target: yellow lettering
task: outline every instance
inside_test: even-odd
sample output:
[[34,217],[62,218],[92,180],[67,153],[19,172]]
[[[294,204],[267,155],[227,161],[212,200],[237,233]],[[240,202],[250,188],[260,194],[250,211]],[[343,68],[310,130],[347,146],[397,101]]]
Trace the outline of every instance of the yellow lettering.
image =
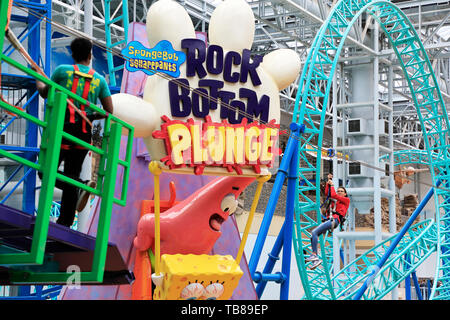
[[203,150],[202,145],[202,130],[201,132],[202,125],[203,124],[199,123],[190,126],[191,137],[192,139],[193,163],[198,164],[202,163],[202,162],[204,158],[204,154],[206,154],[205,150]]
[[209,152],[209,155],[212,161],[218,163],[223,161],[225,150],[225,131],[223,126],[219,127],[209,126],[206,131],[207,135],[207,148]]
[[244,155],[244,127],[240,127],[236,128],[226,127],[226,163],[230,164],[234,163],[238,164],[242,164],[245,162]]
[[276,138],[278,135],[278,130],[273,128],[266,128],[263,133],[263,139],[261,147],[261,153],[260,162],[264,164],[269,163],[270,163],[273,158],[273,153],[269,152],[269,148],[273,148],[276,140]]
[[254,126],[247,129],[246,134],[245,141],[245,145],[246,157],[250,164],[251,163],[256,163],[257,160],[260,154],[260,143],[258,142],[258,138],[260,134],[260,130],[258,127]]
[[100,79],[98,78],[94,78],[93,80],[92,78],[91,85],[99,86],[100,84]]
[[90,93],[95,94],[95,91],[98,86],[99,85],[96,85],[91,83],[90,89]]
[[135,47],[131,46],[129,48],[129,54],[132,55],[134,54],[134,48]]
[[189,149],[191,144],[191,138],[190,133],[188,129],[185,125],[179,124],[174,124],[167,127],[168,132],[171,145],[172,149],[171,159],[175,165],[179,165],[184,163],[183,154],[184,151]]

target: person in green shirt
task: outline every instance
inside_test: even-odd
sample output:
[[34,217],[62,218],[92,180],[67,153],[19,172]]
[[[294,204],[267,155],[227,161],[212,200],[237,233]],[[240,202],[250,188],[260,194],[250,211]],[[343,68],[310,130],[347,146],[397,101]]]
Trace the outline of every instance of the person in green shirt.
[[[104,77],[90,67],[92,59],[92,42],[84,38],[77,38],[72,41],[70,46],[72,53],[72,57],[75,63],[74,65],[61,65],[56,68],[50,79],[88,101],[88,105],[83,105],[71,99],[67,107],[64,123],[64,132],[68,133],[84,141],[91,143],[92,134],[91,121],[96,119],[96,114],[87,106],[91,103],[96,105],[98,98],[106,112],[113,113],[113,107],[110,90]],[[74,223],[75,211],[79,212],[83,210],[89,198],[89,193],[79,189],[67,183],[57,180],[56,187],[62,190],[60,215],[56,223],[69,227]],[[63,138],[62,143],[58,167],[64,160],[64,170],[62,173],[66,176],[84,183],[91,187],[95,188],[96,184],[92,181],[81,181],[80,176],[83,162],[88,150],[76,144],[69,140]],[[44,99],[48,97],[49,86],[36,79],[36,86],[39,93]]]

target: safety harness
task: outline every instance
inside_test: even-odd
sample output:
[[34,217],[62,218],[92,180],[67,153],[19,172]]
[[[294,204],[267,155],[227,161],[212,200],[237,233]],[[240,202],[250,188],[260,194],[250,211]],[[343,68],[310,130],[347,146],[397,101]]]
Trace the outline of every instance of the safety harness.
[[331,205],[331,201],[330,194],[331,196],[331,191],[332,190],[328,189],[328,193],[326,197],[326,198],[322,204],[321,204],[320,208],[321,210],[324,205],[325,207],[326,216],[322,214],[322,222],[323,222],[329,219],[329,212]]
[[[84,81],[84,86],[82,94],[82,98],[88,102],[80,106],[81,112],[84,116],[87,116],[85,109],[85,107],[90,105],[88,98],[89,93],[91,84],[95,71],[94,69],[90,69],[88,73],[84,73],[80,71],[78,66],[75,63],[74,68],[73,81],[71,91],[72,93],[77,94],[77,90],[80,78],[84,78],[85,82]],[[73,106],[74,102],[73,97],[68,100],[72,103],[68,105],[69,113],[69,117],[68,122],[74,124],[75,124],[76,120],[76,114],[75,110]],[[84,149],[84,147],[78,145],[74,145],[62,144],[60,148],[67,150],[74,148]],[[81,127],[83,133],[88,133],[86,126],[86,120],[80,116],[82,122]]]
[[[333,214],[338,215],[338,219],[339,223],[340,231],[343,231],[344,224],[346,220],[345,216],[341,215],[339,212],[335,211],[331,211],[331,213],[330,217],[332,217]],[[335,226],[335,219],[333,218],[331,233],[334,230]]]
[[346,220],[345,216],[341,215],[339,212],[332,210],[332,202],[336,202],[337,200],[331,198],[331,188],[328,188],[328,193],[326,198],[324,202],[321,206],[321,209],[325,204],[326,206],[326,216],[322,215],[322,222],[329,220],[333,217],[332,224],[330,232],[334,232],[333,231],[335,227],[335,220],[332,215],[338,215],[338,219],[340,230],[341,231],[343,231],[343,226]]
[[[77,65],[74,65],[74,74],[72,86],[71,91],[72,93],[77,94],[77,89],[80,77],[83,77],[85,80],[84,88],[83,89],[82,98],[86,100],[88,105],[91,103],[87,99],[89,94],[91,82],[93,78],[95,71],[94,69],[90,69],[90,70],[87,74],[80,71]],[[75,123],[75,111],[73,107],[69,104],[69,123]],[[87,134],[86,125],[86,121],[82,118],[82,132]],[[80,109],[82,113],[86,116],[85,105],[81,105]],[[73,98],[68,99],[74,104]]]

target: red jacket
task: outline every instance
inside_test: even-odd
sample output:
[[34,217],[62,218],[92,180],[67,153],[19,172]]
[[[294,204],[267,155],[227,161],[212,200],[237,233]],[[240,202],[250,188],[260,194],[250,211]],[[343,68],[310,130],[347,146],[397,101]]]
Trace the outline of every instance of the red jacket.
[[[340,215],[345,216],[349,207],[350,203],[350,199],[347,197],[341,196],[336,193],[333,186],[331,186],[330,193],[330,198],[333,199],[337,200],[336,202],[331,204],[332,208],[330,208],[334,211],[338,212]],[[328,190],[329,184],[326,184],[325,193],[327,196],[328,194]],[[337,214],[333,214],[333,218],[338,218],[339,220],[339,215]]]

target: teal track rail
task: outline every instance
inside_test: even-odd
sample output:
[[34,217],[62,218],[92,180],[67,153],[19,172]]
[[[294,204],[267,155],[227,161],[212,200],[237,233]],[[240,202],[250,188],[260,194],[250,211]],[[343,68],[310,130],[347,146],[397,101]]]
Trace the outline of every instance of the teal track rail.
[[[119,6],[121,6],[121,15],[116,15],[119,9],[118,7],[111,16],[111,0],[105,0],[105,33],[106,43],[107,51],[106,49],[108,67],[109,73],[109,83],[112,87],[117,85],[116,77],[116,73],[123,69],[124,65],[123,63],[115,67],[114,61],[113,48],[118,47],[123,47],[127,45],[128,37],[129,16],[128,15],[128,0],[123,0]],[[124,32],[124,39],[117,42],[112,42],[111,30],[111,26],[120,21],[122,21]]]
[[[399,150],[395,151],[393,155],[394,161],[394,165],[399,166],[397,165],[410,164],[416,164],[429,165],[428,154],[427,150],[413,149],[407,150]],[[380,157],[378,160],[388,162],[389,160],[389,153]],[[432,154],[432,158],[437,158],[438,155]]]
[[[426,220],[411,227],[374,278],[369,280],[370,284],[362,298],[366,300],[378,300],[383,298],[390,292],[436,250],[437,236],[437,229],[434,220]],[[362,283],[371,276],[373,268],[385,253],[396,236],[387,239],[350,263],[332,278],[337,299],[352,299]]]
[[[310,231],[321,222],[320,205],[316,200],[320,198],[319,188],[321,175],[320,166],[325,113],[329,95],[338,59],[348,33],[361,14],[366,13],[372,16],[378,23],[387,36],[399,60],[410,89],[421,124],[426,148],[426,153],[430,169],[433,186],[439,180],[443,182],[440,189],[435,188],[434,195],[436,211],[436,249],[438,261],[430,299],[448,299],[450,292],[450,251],[445,250],[450,244],[449,192],[446,188],[449,181],[449,169],[448,134],[449,122],[447,112],[432,67],[421,42],[409,20],[395,5],[387,1],[360,1],[342,0],[337,2],[316,36],[303,68],[296,99],[293,122],[305,125],[305,133],[300,137],[299,156],[301,163],[297,176],[307,183],[298,187],[293,239],[299,271],[305,293],[305,299],[336,299],[342,296],[334,286],[330,267],[332,247],[330,239],[326,237],[320,237],[321,256],[324,262],[321,266],[311,271],[304,262],[304,253],[310,253]],[[306,155],[312,149],[317,150],[316,164],[309,162]]]

